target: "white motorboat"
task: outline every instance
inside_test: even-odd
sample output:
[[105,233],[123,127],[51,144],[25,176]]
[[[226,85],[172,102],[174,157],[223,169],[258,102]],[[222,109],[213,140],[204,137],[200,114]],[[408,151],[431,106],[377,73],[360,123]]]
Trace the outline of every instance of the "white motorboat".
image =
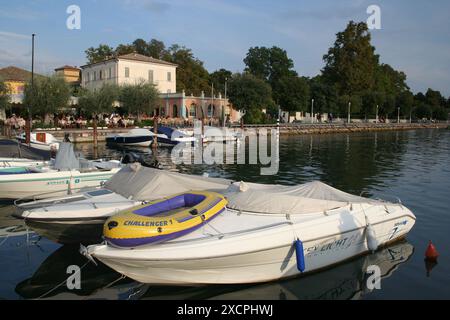
[[174,193],[190,191],[193,187],[197,190],[205,189],[219,191],[225,191],[232,182],[228,180],[187,175],[144,167],[137,163],[133,163],[124,168],[115,175],[101,188],[50,199],[31,201],[16,204],[16,212],[14,216],[24,220],[33,230],[50,239],[60,243],[70,244],[77,243],[92,244],[101,241],[104,221],[112,215],[140,204],[144,201],[149,201],[169,196]]
[[115,134],[107,136],[106,139],[107,144],[111,145],[122,146],[128,146],[149,147],[152,142],[155,135],[154,133],[147,129],[133,129],[126,133]]
[[80,251],[89,258],[96,258],[118,272],[142,283],[173,285],[236,284],[267,282],[295,276],[316,271],[377,249],[405,237],[414,225],[416,218],[412,212],[400,203],[393,203],[354,196],[338,190],[319,182],[314,182],[294,187],[238,183],[232,184],[224,194],[229,202],[227,209],[213,220],[195,231],[182,237],[158,244],[139,247],[129,250],[115,247],[106,243],[89,247]]
[[414,247],[406,241],[401,241],[378,251],[374,254],[362,256],[321,272],[304,277],[254,285],[212,286],[206,286],[172,287],[168,286],[160,287],[152,287],[142,299],[161,300],[171,299],[184,300],[208,299],[213,300],[350,300],[361,299],[372,291],[367,286],[368,274],[368,267],[376,265],[380,268],[381,284],[382,288],[385,281],[407,262],[414,254]]
[[[61,141],[55,138],[52,134],[45,132],[32,132],[30,135],[30,147],[38,150],[47,151],[54,151],[54,152],[58,151]],[[22,144],[25,144],[26,138],[26,134],[22,133],[16,137]]]
[[91,161],[77,158],[74,153],[73,146],[67,143],[62,143],[55,160],[54,165],[45,167],[27,167],[23,172],[13,172],[0,175],[0,199],[18,199],[28,197],[32,197],[36,199],[42,199],[71,193],[78,189],[89,187],[97,187],[109,179],[120,170],[121,165],[119,161]]

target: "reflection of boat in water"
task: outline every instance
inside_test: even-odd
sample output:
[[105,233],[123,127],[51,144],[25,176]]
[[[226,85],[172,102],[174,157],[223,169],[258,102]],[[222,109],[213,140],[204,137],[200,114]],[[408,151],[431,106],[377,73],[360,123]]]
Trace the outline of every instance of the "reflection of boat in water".
[[375,265],[379,267],[381,272],[381,288],[383,288],[383,281],[392,275],[403,263],[407,262],[414,252],[414,246],[405,241],[382,249],[374,254],[362,256],[327,270],[310,275],[267,284],[239,286],[228,286],[180,287],[170,287],[164,286],[150,287],[143,299],[209,299],[232,300],[311,300],[335,300],[360,299],[370,292],[367,288],[366,282],[368,277],[366,273],[368,266]]
[[[90,299],[136,299],[146,291],[146,286],[135,282],[122,276],[103,265],[96,266],[92,263],[86,264],[86,260],[78,254],[78,247],[74,246],[63,246],[50,255],[39,267],[31,277],[17,284],[15,291],[22,297],[28,299],[79,299],[83,297]],[[80,285],[80,290],[68,290],[65,280],[72,274],[66,272],[69,266],[78,266],[81,268]]]

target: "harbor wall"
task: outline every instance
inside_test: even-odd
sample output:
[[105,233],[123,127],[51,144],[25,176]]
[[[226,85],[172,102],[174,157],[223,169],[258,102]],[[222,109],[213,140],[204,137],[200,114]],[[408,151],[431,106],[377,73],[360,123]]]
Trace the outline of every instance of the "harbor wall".
[[[448,129],[450,124],[442,122],[442,123],[368,123],[334,124],[280,124],[280,135],[287,135],[325,134],[340,133],[367,132],[372,131],[412,130],[421,129]],[[76,143],[93,143],[93,129],[88,129],[66,129],[34,130],[38,132],[47,132],[62,140],[67,133],[71,142]],[[133,128],[98,128],[98,141],[102,142],[106,140],[106,136],[111,134],[127,132]],[[278,125],[243,125],[244,132],[253,133],[259,133],[261,129],[276,129]],[[4,138],[9,136],[6,128],[2,128]],[[238,125],[230,128],[235,131],[240,131],[242,130]]]

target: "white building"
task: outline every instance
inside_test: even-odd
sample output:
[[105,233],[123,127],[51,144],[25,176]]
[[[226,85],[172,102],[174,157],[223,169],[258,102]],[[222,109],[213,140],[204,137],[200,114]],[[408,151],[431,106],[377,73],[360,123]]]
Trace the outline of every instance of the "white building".
[[106,83],[118,85],[129,84],[137,84],[143,82],[147,82],[155,84],[160,93],[164,94],[176,93],[176,71],[177,65],[166,61],[156,59],[135,53],[132,53],[112,58],[97,63],[86,65],[81,67],[82,71],[82,78],[81,83],[83,87],[92,90],[99,89]]

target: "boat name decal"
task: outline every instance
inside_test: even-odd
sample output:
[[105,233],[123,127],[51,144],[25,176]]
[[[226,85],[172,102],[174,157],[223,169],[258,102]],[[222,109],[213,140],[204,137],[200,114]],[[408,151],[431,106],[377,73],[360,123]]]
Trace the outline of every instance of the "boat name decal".
[[146,221],[148,222],[140,221],[125,221],[124,224],[124,226],[129,226],[148,227],[158,227],[167,226],[169,222],[167,221]]

